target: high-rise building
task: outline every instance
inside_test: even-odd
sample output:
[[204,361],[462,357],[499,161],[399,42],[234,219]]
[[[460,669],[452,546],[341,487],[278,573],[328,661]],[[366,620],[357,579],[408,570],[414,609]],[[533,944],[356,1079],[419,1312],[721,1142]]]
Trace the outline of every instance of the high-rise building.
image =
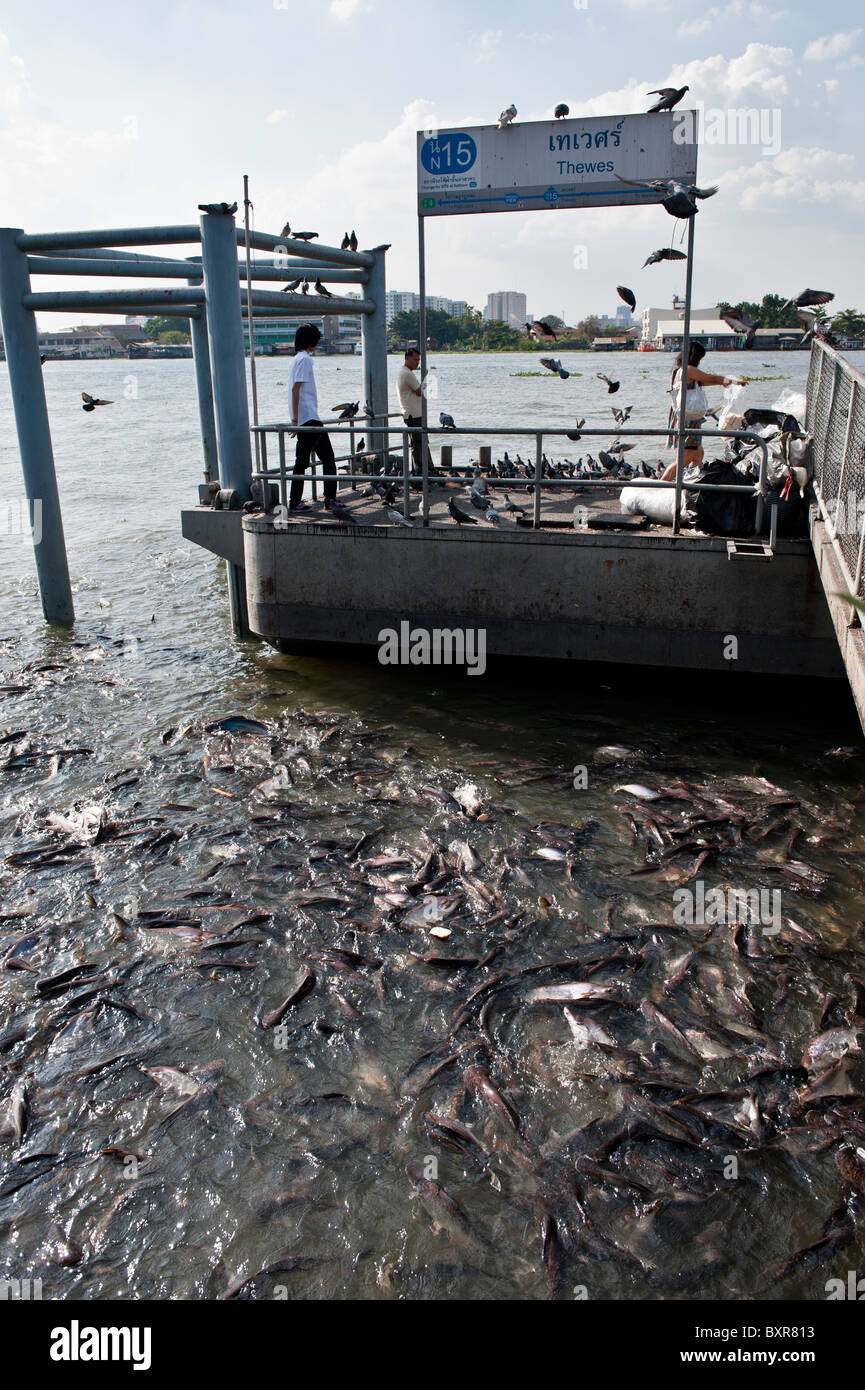
[[487,303],[484,317],[489,321],[501,321],[512,327],[523,327],[527,320],[526,308],[527,302],[526,295],[520,292],[505,291],[488,294]]
[[[386,291],[386,325],[389,326],[395,315],[402,312],[417,312],[420,306],[420,295],[414,292]],[[443,312],[452,317],[465,317],[470,307],[466,301],[456,301],[446,297],[431,295],[426,295],[426,309]]]

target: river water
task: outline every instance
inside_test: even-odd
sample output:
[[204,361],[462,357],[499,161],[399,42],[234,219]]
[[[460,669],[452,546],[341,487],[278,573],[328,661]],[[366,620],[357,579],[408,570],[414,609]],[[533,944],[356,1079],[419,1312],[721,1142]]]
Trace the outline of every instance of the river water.
[[[191,361],[46,363],[45,374],[78,620],[69,634],[42,625],[28,540],[8,529],[0,549],[0,804],[5,861],[0,866],[0,1275],[39,1278],[52,1298],[674,1298],[824,1298],[826,1280],[862,1265],[861,1160],[841,1144],[865,1145],[861,921],[865,767],[858,723],[844,685],[493,662],[482,680],[378,665],[373,659],[291,657],[230,635],[222,564],[180,539],[179,508],[194,502],[201,469]],[[574,354],[571,381],[513,375],[539,369],[535,355],[434,355],[441,408],[464,424],[606,423],[610,401],[635,406],[631,423],[666,424],[669,356]],[[772,405],[782,390],[804,390],[806,354],[710,356],[706,367],[773,378],[750,386],[747,405]],[[678,891],[764,890],[763,921],[682,921]],[[361,397],[361,360],[325,358],[316,363],[321,406]],[[0,478],[13,515],[22,491],[5,369],[0,386]],[[261,419],[286,419],[287,360],[258,361]],[[263,1024],[313,971],[312,991]],[[612,369],[623,385],[614,398],[592,374]],[[82,413],[81,389],[116,403]],[[565,986],[570,1001],[532,993]]]

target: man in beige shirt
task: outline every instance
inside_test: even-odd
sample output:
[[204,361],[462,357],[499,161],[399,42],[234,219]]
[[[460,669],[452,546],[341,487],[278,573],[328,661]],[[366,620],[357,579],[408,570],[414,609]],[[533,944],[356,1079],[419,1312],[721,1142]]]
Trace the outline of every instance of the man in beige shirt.
[[[420,363],[420,351],[416,348],[408,348],[405,354],[404,366],[399,372],[397,380],[397,390],[400,406],[407,426],[420,427],[422,422],[421,411],[422,387],[416,373]],[[414,466],[414,472],[418,474],[422,471],[421,435],[415,435],[410,437]],[[428,450],[428,466],[430,474],[435,471],[432,460]]]

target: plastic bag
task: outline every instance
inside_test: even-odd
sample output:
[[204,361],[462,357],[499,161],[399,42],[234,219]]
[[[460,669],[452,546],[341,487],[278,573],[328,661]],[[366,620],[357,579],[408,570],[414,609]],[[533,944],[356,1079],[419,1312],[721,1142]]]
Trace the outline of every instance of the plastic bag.
[[742,418],[744,411],[743,397],[746,387],[734,383],[725,388],[723,400],[718,421],[718,428],[722,430],[736,430],[742,428]]

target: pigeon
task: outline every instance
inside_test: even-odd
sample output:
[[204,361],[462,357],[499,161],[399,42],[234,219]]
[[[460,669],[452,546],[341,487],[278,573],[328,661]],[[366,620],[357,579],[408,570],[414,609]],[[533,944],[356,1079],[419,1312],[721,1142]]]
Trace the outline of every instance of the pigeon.
[[352,419],[358,414],[359,408],[359,402],[353,403],[342,403],[332,408],[332,413],[339,412],[338,419]]
[[612,454],[620,454],[631,450],[636,447],[636,443],[626,442],[622,442],[617,438],[607,447],[607,453]]
[[330,509],[331,515],[337,518],[337,520],[349,522],[356,525],[354,518],[350,509],[342,502],[338,499],[334,499],[331,504]]
[[512,103],[509,107],[502,111],[498,119],[497,128],[501,130],[505,129],[515,119],[517,112],[517,108]]
[[385,509],[387,517],[392,523],[404,526],[413,529],[415,524],[395,508],[388,505]]
[[448,501],[448,509],[451,516],[458,525],[466,524],[477,525],[477,520],[471,516],[458,506],[458,505],[452,496]]
[[792,305],[798,308],[823,305],[829,302],[835,297],[834,293],[816,290],[806,289],[794,298],[789,299],[782,307],[782,311]]
[[620,382],[611,380],[609,377],[602,373],[596,373],[596,377],[606,382],[608,387],[608,393],[611,394],[616,392],[620,387]]
[[554,113],[554,117],[557,119],[563,119],[569,115],[569,108],[565,103],[561,103],[556,106]]
[[567,438],[571,440],[576,441],[581,438],[580,432],[585,424],[585,416],[581,419],[576,419],[576,432],[567,432]]
[[92,412],[96,407],[114,403],[114,401],[91,397],[87,392],[82,392],[82,399],[84,403],[82,409],[87,412]]
[[491,501],[485,513],[485,520],[494,526],[499,526],[501,518]]
[[316,293],[320,296],[326,298],[333,298],[333,296],[322,283],[320,279],[316,279],[314,286]]
[[367,400],[364,405],[363,413],[365,418],[370,421],[375,421],[375,413]]
[[378,494],[384,504],[388,507],[392,507],[395,503],[396,499],[393,487],[388,487],[383,483],[379,483],[374,486],[373,491]]
[[549,358],[541,358],[539,363],[551,372],[557,373],[561,379],[568,379],[570,373],[562,367],[561,361]]
[[486,511],[491,502],[489,496],[485,493],[476,491],[474,487],[470,490],[469,499],[473,507],[481,511]]
[[728,326],[735,332],[747,336],[742,350],[749,350],[753,348],[756,332],[758,325],[744,311],[741,306],[732,309],[726,302],[718,305],[719,315]]
[[291,234],[291,230],[290,223],[286,221],[280,234],[280,237],[285,238],[289,237]]
[[306,231],[304,232],[297,232],[293,233],[293,238],[296,240],[309,241],[318,237],[319,233]]
[[304,279],[301,289],[301,293],[304,295],[308,295],[309,291],[309,281]]
[[636,299],[632,290],[624,286],[620,285],[616,287],[618,295],[629,308],[633,311],[636,306]]
[[522,515],[526,515],[526,509],[512,502],[507,492],[503,494],[505,503],[503,510],[507,513],[512,513]]
[[549,342],[553,342],[557,341],[557,335],[554,329],[544,321],[537,321],[526,325],[529,335],[536,341],[540,341],[545,340]]
[[340,244],[340,249],[345,250],[350,248],[350,237],[348,232],[345,232],[342,240]]
[[198,209],[206,213],[224,215],[235,215],[238,206],[236,202],[229,204],[225,202],[219,203],[198,205]]
[[354,252],[356,252],[358,248],[358,240],[353,228],[349,240],[349,249]]
[[611,407],[615,420],[618,425],[624,425],[627,421],[634,406],[629,406],[623,408]]
[[642,268],[664,261],[687,260],[687,255],[680,251],[665,247],[655,251],[650,255],[644,263]]
[[671,110],[684,96],[689,89],[687,85],[680,89],[670,88],[655,89],[647,95],[658,95],[660,100],[649,109],[649,113]]
[[644,183],[625,179],[616,174],[617,180],[631,186],[648,189],[664,196],[660,200],[663,207],[673,216],[677,218],[688,219],[698,212],[695,199],[705,199],[714,195],[718,190],[717,186],[711,186],[705,189],[700,189],[693,185],[686,185],[678,180],[652,180]]
[[297,290],[302,282],[300,277],[289,284],[283,287],[282,292],[293,292]]
[[446,429],[455,429],[457,428],[452,416],[449,414],[444,412],[440,412],[439,419],[441,426]]

